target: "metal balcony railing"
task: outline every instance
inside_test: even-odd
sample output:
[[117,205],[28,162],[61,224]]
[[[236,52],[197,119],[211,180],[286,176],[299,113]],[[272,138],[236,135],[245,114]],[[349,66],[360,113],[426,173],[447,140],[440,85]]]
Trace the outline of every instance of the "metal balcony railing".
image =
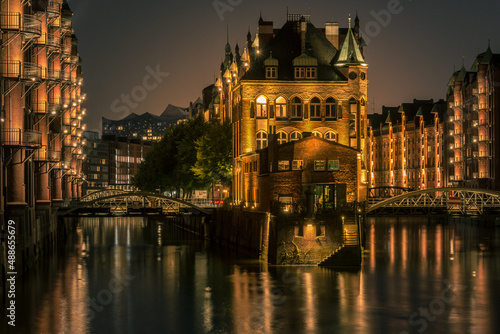
[[61,71],[61,76],[60,76],[62,81],[66,81],[67,82],[71,80],[71,72],[65,71]]
[[20,78],[21,74],[21,62],[19,61],[2,61],[0,64],[0,75],[5,78],[13,78],[17,79]]
[[60,21],[60,27],[63,33],[71,31],[72,25],[71,19],[63,18],[61,18]]
[[71,45],[68,45],[63,43],[62,45],[61,43],[61,54],[64,56],[69,56],[71,53]]
[[48,160],[52,162],[57,162],[61,160],[61,151],[54,150],[50,149],[48,152]]
[[28,82],[32,82],[39,81],[42,77],[42,71],[41,66],[37,65],[38,64],[28,62],[24,62],[23,64],[22,62],[22,74],[21,79],[22,79]]
[[48,152],[47,147],[46,145],[42,145],[35,153],[34,158],[33,156],[34,161],[48,161]]
[[46,10],[49,15],[49,16],[54,17],[59,16],[61,11],[61,5],[58,3],[54,1],[49,1],[47,5],[47,6]]
[[61,77],[61,71],[57,69],[50,69],[49,67],[47,75],[47,79],[51,81],[59,81]]
[[44,102],[40,103],[36,103],[31,106],[30,109],[32,113],[43,114],[47,113],[48,111],[48,103]]
[[70,55],[70,56],[63,58],[63,63],[73,64],[77,64],[79,61],[79,57],[77,56]]
[[42,142],[42,137],[41,132],[32,130],[12,129],[3,129],[1,133],[2,143],[3,146],[22,147],[40,147]]
[[41,21],[38,19],[33,15],[23,15],[23,22],[21,32],[28,36],[31,35],[37,36],[41,35]]
[[55,35],[56,34],[47,34],[46,41],[46,45],[51,48],[55,49],[59,49],[61,46],[61,39],[60,37]]

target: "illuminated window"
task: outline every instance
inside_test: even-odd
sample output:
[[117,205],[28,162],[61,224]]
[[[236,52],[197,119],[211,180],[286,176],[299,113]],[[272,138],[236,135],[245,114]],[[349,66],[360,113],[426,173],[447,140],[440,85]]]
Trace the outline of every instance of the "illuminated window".
[[257,100],[257,117],[263,117],[261,118],[267,117],[267,100],[264,96],[260,96]]
[[325,139],[328,139],[326,140],[337,142],[338,140],[338,136],[335,132],[331,131],[329,131],[325,133]]
[[331,118],[335,119],[337,118],[336,107],[336,100],[330,97],[326,101],[326,107],[325,114],[326,118]]
[[312,99],[310,103],[310,117],[313,118],[317,118],[321,117],[320,108],[320,100],[316,97]]
[[301,139],[302,137],[301,133],[297,131],[295,131],[290,134],[290,141],[296,141]]
[[315,160],[314,163],[314,170],[317,171],[324,171],[326,166],[325,165],[325,161],[323,160]]
[[291,117],[294,118],[301,118],[302,116],[302,102],[300,98],[296,97],[294,98],[293,99],[291,105]]
[[301,160],[293,160],[292,163],[292,169],[295,170],[302,170],[303,168],[303,161]]
[[283,97],[279,97],[276,101],[276,117],[279,118],[285,118],[287,115],[287,110],[286,101]]
[[277,133],[277,139],[279,145],[280,143],[280,145],[287,142],[287,135],[284,131],[280,131],[278,132]]
[[321,138],[323,137],[322,133],[318,131],[313,131],[312,134],[314,136]]
[[259,131],[257,134],[256,139],[257,137],[257,148],[258,150],[267,147],[267,133],[264,131]]
[[278,162],[278,170],[289,170],[290,168],[290,162],[287,160],[281,160],[279,161]]

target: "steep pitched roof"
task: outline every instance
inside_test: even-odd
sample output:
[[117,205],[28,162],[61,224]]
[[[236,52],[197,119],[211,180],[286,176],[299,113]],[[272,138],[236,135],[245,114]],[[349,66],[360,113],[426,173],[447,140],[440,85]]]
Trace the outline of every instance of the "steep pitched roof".
[[358,43],[350,26],[350,18],[349,21],[349,28],[338,58],[337,62],[337,66],[342,65],[349,65],[353,64],[354,65],[365,64],[365,61],[359,47]]

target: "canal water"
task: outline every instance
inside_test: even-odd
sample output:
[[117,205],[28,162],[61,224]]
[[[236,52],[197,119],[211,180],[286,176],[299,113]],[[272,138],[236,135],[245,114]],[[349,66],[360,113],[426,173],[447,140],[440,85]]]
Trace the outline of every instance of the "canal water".
[[361,270],[344,271],[313,267],[295,267],[269,266],[195,240],[155,218],[81,218],[73,240],[66,247],[40,263],[27,277],[17,282],[15,330],[7,326],[4,306],[0,333],[301,333],[498,333],[500,309],[500,227],[485,224],[480,220],[443,220],[413,217],[368,219],[366,226],[366,249]]

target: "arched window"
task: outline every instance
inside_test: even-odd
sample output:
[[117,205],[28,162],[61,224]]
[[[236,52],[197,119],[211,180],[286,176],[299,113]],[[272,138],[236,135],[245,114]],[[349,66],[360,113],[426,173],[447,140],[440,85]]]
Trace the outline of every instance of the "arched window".
[[296,131],[295,131],[290,134],[290,142],[300,140],[302,138],[302,134],[300,132]]
[[322,133],[318,131],[313,131],[312,134],[314,136],[321,138],[323,137]]
[[267,116],[267,99],[263,96],[259,96],[257,99],[257,118],[266,118]]
[[302,118],[302,101],[300,98],[296,97],[294,98],[293,99],[291,105],[291,117],[294,118]]
[[267,148],[267,139],[268,137],[266,132],[264,131],[259,131],[256,136],[256,142],[257,150],[264,149],[266,146]]
[[338,137],[337,133],[336,133],[332,131],[329,131],[325,133],[325,139],[329,140],[330,141],[338,142]]
[[330,97],[326,101],[326,112],[325,117],[328,118],[335,119],[337,118],[336,103],[335,99],[334,99]]
[[280,131],[278,132],[277,133],[277,139],[279,145],[280,143],[280,145],[287,142],[287,135],[284,131]]
[[312,99],[310,103],[310,117],[313,118],[319,118],[321,117],[320,108],[320,100],[316,97]]
[[286,101],[283,97],[279,97],[276,101],[276,118],[283,118],[287,117],[287,108]]

